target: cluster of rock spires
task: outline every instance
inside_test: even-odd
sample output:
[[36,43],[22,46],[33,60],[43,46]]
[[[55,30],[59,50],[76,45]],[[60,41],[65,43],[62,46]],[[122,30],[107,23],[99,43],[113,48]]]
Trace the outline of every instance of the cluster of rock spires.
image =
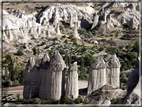
[[119,59],[115,56],[117,55],[113,55],[108,62],[109,63],[105,63],[103,59],[99,57],[97,58],[91,66],[91,69],[89,75],[88,85],[88,89],[87,94],[91,94],[94,91],[100,88],[106,84],[114,86],[115,88],[119,88],[120,86],[120,64]]
[[[77,62],[75,62],[69,67],[68,71],[67,82],[65,86],[65,83],[66,65],[62,57],[59,52],[56,52],[51,59],[49,58],[48,54],[45,54],[43,58],[41,60],[40,66],[38,67],[36,66],[35,61],[33,58],[30,58],[26,66],[25,76],[24,85],[23,97],[26,99],[30,99],[36,97],[38,97],[42,99],[49,99],[47,100],[59,99],[66,94],[67,95],[71,98],[73,99],[77,98],[79,93],[78,84],[78,83]],[[115,54],[114,56],[112,56],[107,64],[106,65],[102,58],[97,58],[93,64],[91,66],[88,83],[88,90],[87,94],[92,94],[90,93],[100,88],[106,84],[108,84],[116,87],[119,88],[119,86],[120,64],[118,59]],[[108,67],[105,66],[107,65]]]
[[77,62],[73,63],[68,72],[68,79],[66,89],[65,88],[65,77],[66,65],[62,57],[59,53],[60,52],[56,52],[51,59],[49,58],[48,54],[44,55],[44,56],[41,61],[40,67],[38,68],[35,64],[35,60],[32,58],[30,58],[26,66],[25,77],[24,86],[23,97],[26,99],[30,99],[36,97],[38,97],[42,99],[49,99],[47,100],[60,99],[61,97],[61,96],[65,95],[65,89],[67,95],[72,98],[77,98],[78,96],[78,79],[77,66]]
[[[70,4],[71,5],[55,4],[50,6],[46,9],[38,13],[37,12],[30,14],[27,15],[23,12],[15,9],[11,9],[3,10],[3,40],[4,40],[9,43],[9,41],[14,41],[22,43],[25,43],[29,41],[31,37],[37,38],[41,36],[48,37],[54,37],[54,35],[51,35],[50,32],[54,32],[60,35],[61,35],[60,31],[59,30],[59,21],[64,20],[65,22],[69,20],[70,22],[70,27],[75,27],[75,29],[79,28],[90,28],[92,25],[92,29],[95,28],[100,33],[108,33],[114,30],[119,29],[114,26],[128,26],[131,28],[135,28],[137,29],[139,25],[140,14],[139,9],[139,4],[137,3],[118,3],[112,2],[102,8],[98,13],[91,7],[90,6],[82,8],[83,7],[78,7],[74,5]],[[115,8],[116,7],[120,7],[125,11],[117,15],[111,11],[111,8]],[[80,39],[79,35],[77,34],[76,29],[74,32],[76,38]],[[52,20],[54,23],[50,25],[48,21]],[[92,21],[92,18],[95,11],[94,19]],[[38,14],[36,18],[35,15]]]

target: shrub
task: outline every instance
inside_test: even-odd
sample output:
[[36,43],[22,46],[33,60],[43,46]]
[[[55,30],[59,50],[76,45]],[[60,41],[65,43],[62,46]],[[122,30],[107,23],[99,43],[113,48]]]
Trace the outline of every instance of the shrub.
[[60,102],[61,100],[61,104],[73,104],[73,100],[71,99],[66,95],[62,98],[61,98]]
[[20,48],[17,52],[18,57],[19,56],[22,56],[24,54],[22,50]]
[[58,38],[56,37],[51,40],[55,41],[59,39]]
[[71,37],[71,41],[75,43],[77,42],[77,40],[74,36],[72,39]]
[[63,35],[62,38],[66,38],[66,35]]
[[113,99],[111,100],[111,104],[122,104],[122,102],[120,98],[116,98],[118,99]]
[[102,47],[101,47],[97,50],[102,51],[105,49]]
[[85,53],[85,57],[84,61],[85,59],[85,64],[86,66],[90,66],[94,61],[95,60],[92,54],[88,53],[86,55]]
[[71,39],[75,36],[71,35],[67,38]]
[[82,100],[81,96],[77,96],[79,97],[77,98],[73,101],[77,104],[79,104],[83,102],[83,98]]
[[67,38],[64,42],[67,44],[68,42]]

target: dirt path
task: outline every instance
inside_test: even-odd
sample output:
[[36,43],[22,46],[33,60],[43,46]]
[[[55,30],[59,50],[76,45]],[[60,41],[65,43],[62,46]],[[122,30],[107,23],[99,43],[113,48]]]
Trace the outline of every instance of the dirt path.
[[[15,91],[16,92],[23,91],[23,87],[25,86],[16,86],[18,87],[13,87],[3,88],[3,91],[14,92]],[[88,81],[83,80],[79,80],[78,83],[78,87],[79,89],[83,88],[87,88],[88,82]]]

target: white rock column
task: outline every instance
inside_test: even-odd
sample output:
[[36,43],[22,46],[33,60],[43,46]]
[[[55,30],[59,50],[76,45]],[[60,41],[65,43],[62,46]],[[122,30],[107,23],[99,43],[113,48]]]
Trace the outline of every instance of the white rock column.
[[90,72],[89,73],[88,87],[87,94],[90,94],[94,91],[100,88],[106,84],[106,65],[103,59],[99,57],[100,58],[98,58],[92,63]]
[[93,24],[91,29],[94,29],[92,28],[96,27],[97,23],[98,25],[99,15],[98,17],[97,13],[95,13]]
[[59,53],[60,52],[56,52],[51,59],[48,65],[47,64],[47,68],[42,70],[42,75],[41,79],[42,77],[41,83],[39,95],[40,98],[43,99],[53,100],[54,99],[59,100],[61,98],[62,90],[62,71],[63,71],[65,67],[65,63],[62,57]]
[[73,17],[71,12],[70,17],[70,27],[74,27],[73,21]]
[[61,33],[59,27],[59,23],[57,23],[56,29],[55,29],[57,34],[60,35],[61,35]]
[[74,23],[74,37],[78,39],[81,39],[78,33],[77,28],[78,27],[77,24],[79,23],[75,22]]
[[31,71],[33,68],[35,64],[35,62],[34,58],[30,58],[28,61],[27,65],[26,66],[25,73],[24,84],[23,97],[23,98],[27,99],[31,99],[32,97],[31,93],[32,95],[32,88],[31,85],[32,79],[31,75],[32,77],[32,72]]
[[70,67],[68,72],[68,76],[66,88],[66,93],[69,97],[74,99],[78,97],[78,90],[79,92],[78,87],[78,79],[77,66],[77,62],[74,62]]
[[120,87],[120,65],[121,67],[119,60],[116,56],[117,55],[113,55],[109,60],[107,64],[107,73],[106,71],[107,75],[107,84],[114,86],[118,88]]

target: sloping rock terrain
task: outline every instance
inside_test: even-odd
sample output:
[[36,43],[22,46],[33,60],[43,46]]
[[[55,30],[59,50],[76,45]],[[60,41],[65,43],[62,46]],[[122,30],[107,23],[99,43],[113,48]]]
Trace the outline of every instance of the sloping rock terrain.
[[[109,33],[114,30],[121,30],[123,25],[124,26],[128,26],[128,27],[137,29],[139,25],[139,19],[140,15],[139,8],[139,4],[137,3],[116,3],[114,2],[110,3],[102,4],[102,9],[98,12],[97,9],[91,7],[95,4],[87,4],[82,6],[78,6],[71,4],[66,4],[66,5],[58,3],[50,5],[39,10],[38,12],[36,11],[30,14],[26,14],[24,10],[12,9],[13,8],[4,9],[3,12],[3,40],[7,42],[12,41],[20,42],[21,43],[25,43],[29,42],[31,37],[37,38],[44,34],[46,37],[48,34],[42,32],[47,31],[47,29],[50,29],[50,31],[54,31],[57,23],[61,21],[68,21],[72,20],[72,23],[77,21],[81,25],[77,25],[82,28],[91,28],[91,26],[100,33]],[[54,25],[53,27],[50,25]],[[49,27],[46,26],[48,25]]]

